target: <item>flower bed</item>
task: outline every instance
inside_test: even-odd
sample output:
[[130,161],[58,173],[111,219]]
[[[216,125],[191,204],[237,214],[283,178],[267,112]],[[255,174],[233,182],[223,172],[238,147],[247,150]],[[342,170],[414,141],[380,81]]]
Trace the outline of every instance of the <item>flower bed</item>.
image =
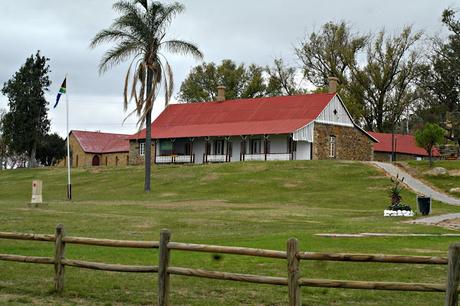
[[391,199],[391,204],[384,212],[384,217],[394,217],[392,216],[401,217],[412,217],[416,214],[412,210],[410,206],[401,202],[402,198],[401,194],[401,190],[400,184],[404,182],[404,178],[400,179],[398,174],[395,178],[391,178],[391,182],[394,183],[390,189],[389,195]]
[[416,214],[413,211],[409,210],[384,210],[384,216],[387,217],[399,216],[404,217],[412,217]]

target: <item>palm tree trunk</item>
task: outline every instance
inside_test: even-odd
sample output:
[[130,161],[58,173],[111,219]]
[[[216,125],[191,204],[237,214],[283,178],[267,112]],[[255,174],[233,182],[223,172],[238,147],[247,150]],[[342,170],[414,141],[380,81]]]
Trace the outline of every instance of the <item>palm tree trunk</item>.
[[[146,192],[151,192],[151,109],[147,111],[145,120],[146,128],[145,154],[145,184],[144,188]],[[150,96],[152,88],[153,71],[148,67],[147,78],[147,92],[146,94],[147,98]]]

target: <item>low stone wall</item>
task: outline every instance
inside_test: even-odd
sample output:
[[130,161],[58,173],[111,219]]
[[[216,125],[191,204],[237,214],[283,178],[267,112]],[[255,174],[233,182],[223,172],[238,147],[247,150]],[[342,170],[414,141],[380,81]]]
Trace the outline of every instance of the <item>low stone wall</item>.
[[373,160],[373,143],[371,138],[357,128],[353,127],[315,123],[314,130],[313,159],[317,160],[332,159],[329,157],[330,149],[329,136],[336,136],[336,157],[333,159],[348,160]]

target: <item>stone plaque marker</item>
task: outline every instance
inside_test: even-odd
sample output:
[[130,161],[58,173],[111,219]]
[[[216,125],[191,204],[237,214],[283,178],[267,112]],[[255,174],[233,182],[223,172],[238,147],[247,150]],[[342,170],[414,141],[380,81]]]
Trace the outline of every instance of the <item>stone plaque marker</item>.
[[34,180],[32,183],[32,195],[31,204],[41,204],[42,202],[42,181],[40,180]]

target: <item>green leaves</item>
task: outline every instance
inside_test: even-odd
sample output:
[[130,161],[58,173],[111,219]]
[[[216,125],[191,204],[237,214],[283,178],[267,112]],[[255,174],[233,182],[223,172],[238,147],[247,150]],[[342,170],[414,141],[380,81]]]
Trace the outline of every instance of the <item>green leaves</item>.
[[176,15],[184,11],[184,7],[181,3],[164,4],[157,2],[149,2],[145,0],[138,0],[126,1],[122,0],[115,3],[112,7],[120,13],[111,26],[97,33],[91,42],[90,47],[94,48],[104,43],[114,43],[113,47],[106,52],[102,58],[99,67],[100,73],[104,73],[113,66],[125,61],[132,60],[125,77],[124,88],[124,110],[128,110],[129,102],[134,99],[135,109],[128,116],[136,112],[139,117],[139,128],[143,125],[147,114],[151,112],[155,99],[158,95],[162,84],[165,96],[165,105],[169,103],[174,87],[172,68],[162,52],[165,51],[182,55],[191,55],[197,59],[202,59],[202,54],[198,47],[190,42],[178,40],[166,40],[166,31],[172,20]]
[[445,130],[440,127],[438,124],[428,123],[424,128],[416,132],[415,137],[417,145],[425,149],[429,155],[430,161],[430,168],[432,165],[432,153],[433,147],[443,142],[445,133]]
[[48,63],[49,59],[43,56],[37,50],[37,53],[27,58],[25,64],[16,72],[12,78],[5,83],[2,89],[2,93],[8,98],[9,112],[3,117],[3,128],[2,135],[3,139],[8,145],[9,149],[19,155],[27,155],[29,158],[29,166],[33,166],[35,163],[34,157],[38,142],[49,130],[50,122],[47,116],[48,104],[44,95],[51,83],[48,76],[50,71]]
[[300,86],[303,84],[296,79],[299,74],[298,69],[286,66],[282,59],[275,59],[273,66],[261,67],[254,64],[247,66],[243,64],[238,65],[232,60],[227,59],[222,61],[219,65],[213,62],[203,64],[193,68],[181,85],[178,98],[182,101],[187,102],[197,102],[214,101],[217,97],[217,87],[223,84],[226,88],[226,99],[256,98],[260,97],[284,95],[292,95],[304,92],[306,91]]

